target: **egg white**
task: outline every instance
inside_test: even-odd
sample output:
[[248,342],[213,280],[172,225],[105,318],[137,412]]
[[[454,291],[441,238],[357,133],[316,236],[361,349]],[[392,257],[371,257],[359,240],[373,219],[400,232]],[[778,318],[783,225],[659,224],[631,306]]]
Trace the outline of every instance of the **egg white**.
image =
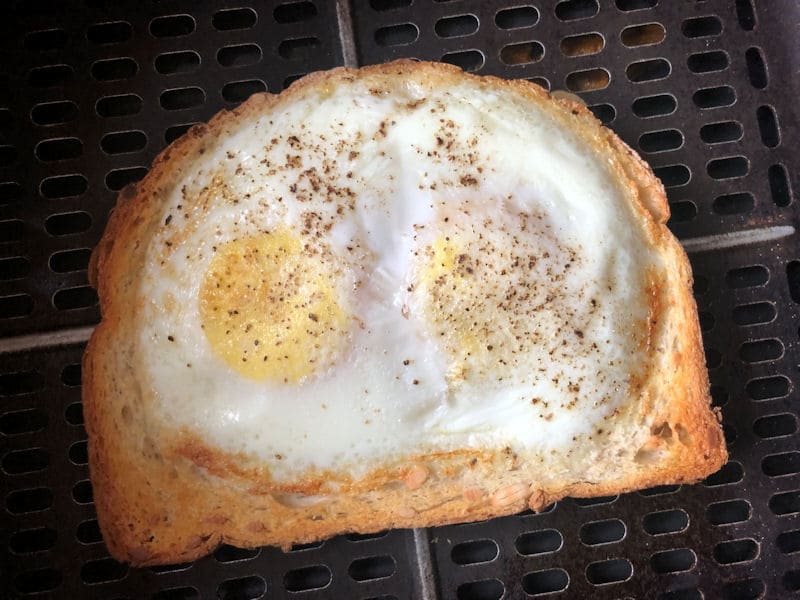
[[[392,94],[375,94],[358,81],[300,98],[273,113],[245,122],[210,145],[163,204],[163,227],[151,242],[149,264],[139,290],[144,301],[138,359],[148,378],[158,414],[175,428],[187,428],[220,450],[251,455],[268,464],[273,478],[288,480],[307,469],[331,469],[354,477],[383,462],[426,452],[506,447],[562,454],[577,437],[587,435],[627,400],[628,383],[640,368],[638,323],[647,318],[643,274],[660,260],[649,246],[619,185],[604,162],[537,106],[519,101],[510,90],[490,91],[469,86],[436,91],[398,83]],[[198,297],[216,245],[284,227],[299,233],[309,210],[331,225],[321,238],[340,266],[331,281],[348,321],[346,340],[334,361],[297,383],[245,378],[216,354],[203,331]],[[548,256],[526,275],[540,283],[530,303],[553,297],[549,305],[525,317],[529,340],[520,356],[499,348],[467,359],[470,369],[454,380],[453,336],[443,339],[422,285],[433,245],[450,234],[475,251],[483,234],[498,248]],[[512,276],[476,280],[473,289],[491,294],[515,281]],[[595,344],[597,352],[558,350],[560,339],[578,329],[582,349]],[[555,284],[546,271],[570,252],[579,257]],[[312,167],[326,176],[318,191],[307,174]],[[602,300],[591,311],[580,307],[591,297]],[[521,214],[535,216],[522,228]],[[486,264],[505,259],[485,255]],[[507,361],[493,369],[494,357]],[[566,387],[580,380],[580,391]]]

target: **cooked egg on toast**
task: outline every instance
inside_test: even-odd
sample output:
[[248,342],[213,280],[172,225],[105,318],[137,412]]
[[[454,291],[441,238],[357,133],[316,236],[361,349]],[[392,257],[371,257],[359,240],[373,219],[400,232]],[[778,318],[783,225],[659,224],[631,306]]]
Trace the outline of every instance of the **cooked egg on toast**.
[[84,356],[84,401],[94,497],[105,541],[115,558],[137,564],[181,562],[206,554],[220,544],[289,546],[342,533],[471,521],[543,507],[564,496],[608,495],[659,484],[695,481],[718,469],[727,458],[720,426],[712,410],[687,257],[665,224],[669,212],[662,186],[642,160],[580,104],[555,98],[531,83],[468,75],[447,65],[401,61],[357,70],[338,69],[305,77],[279,95],[261,94],[193,129],[162,152],[143,181],[123,191],[89,269],[99,293],[103,317]]

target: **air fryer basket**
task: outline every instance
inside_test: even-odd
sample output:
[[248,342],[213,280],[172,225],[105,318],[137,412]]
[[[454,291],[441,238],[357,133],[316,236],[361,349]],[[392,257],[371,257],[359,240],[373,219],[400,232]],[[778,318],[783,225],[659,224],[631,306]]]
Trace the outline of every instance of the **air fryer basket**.
[[[2,499],[0,596],[12,598],[382,598],[486,600],[504,598],[782,598],[800,593],[800,453],[797,392],[800,274],[797,232],[798,127],[800,4],[794,0],[450,0],[322,0],[278,2],[264,0],[14,1],[0,5],[0,476]],[[344,64],[354,67],[402,57],[442,60],[479,73],[526,79],[581,95],[597,116],[644,156],[665,183],[672,210],[670,226],[690,253],[715,405],[722,407],[731,460],[721,471],[695,486],[667,486],[616,497],[562,501],[545,510],[481,523],[364,536],[348,535],[282,552],[275,549],[243,550],[226,546],[196,563],[141,569],[128,568],[109,558],[95,521],[80,400],[80,357],[92,326],[99,318],[97,299],[85,276],[90,250],[100,237],[119,188],[142,177],[155,155],[189,127],[261,90],[279,91],[303,74]]]

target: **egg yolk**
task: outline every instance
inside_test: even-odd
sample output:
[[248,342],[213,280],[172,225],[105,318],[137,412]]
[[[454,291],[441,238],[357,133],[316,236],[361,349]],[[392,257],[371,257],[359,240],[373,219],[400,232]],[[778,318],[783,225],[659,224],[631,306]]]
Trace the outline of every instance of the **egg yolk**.
[[421,275],[420,283],[428,303],[427,311],[437,329],[437,335],[446,341],[451,356],[459,362],[469,356],[480,355],[485,344],[480,343],[490,335],[486,321],[475,311],[476,307],[475,296],[481,286],[475,271],[473,258],[464,252],[456,237],[439,237],[429,249],[429,259]]
[[346,316],[338,303],[329,262],[319,251],[305,249],[299,237],[288,230],[284,229],[231,241],[217,248],[201,284],[199,305],[204,332],[215,353],[228,365],[243,376],[256,380],[270,380],[286,383],[296,383],[333,363],[345,337]]

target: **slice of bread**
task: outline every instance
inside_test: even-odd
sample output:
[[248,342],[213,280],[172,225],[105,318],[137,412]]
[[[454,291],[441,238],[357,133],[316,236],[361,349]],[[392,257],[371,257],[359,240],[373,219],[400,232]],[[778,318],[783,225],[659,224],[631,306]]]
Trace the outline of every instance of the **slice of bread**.
[[[448,65],[402,61],[355,70],[340,69],[309,75],[278,95],[261,94],[191,130],[160,154],[140,184],[124,189],[90,265],[90,278],[99,293],[103,318],[84,353],[83,397],[94,498],[105,542],[114,558],[137,565],[176,563],[204,556],[222,542],[247,547],[303,543],[339,534],[473,521],[544,507],[561,498],[611,495],[656,485],[695,482],[721,467],[728,458],[718,416],[712,410],[688,259],[665,225],[669,211],[662,186],[642,159],[580,104],[555,98],[531,83],[468,75]],[[349,408],[333,395],[297,413],[310,382],[336,377],[338,364],[332,358],[323,374],[287,376],[277,384],[209,349],[214,334],[205,327],[202,278],[219,244],[242,234],[224,229],[229,221],[276,240],[274,215],[303,214],[300,237],[334,241],[337,226],[315,227],[302,205],[337,219],[337,207],[350,216],[334,223],[363,230],[377,249],[385,237],[388,257],[405,250],[432,262],[433,277],[420,276],[396,294],[409,294],[399,322],[419,323],[421,340],[437,350],[429,362],[450,361],[435,403],[421,391],[427,382],[409,378],[409,393],[368,400],[378,409],[355,428],[340,418]],[[447,233],[453,221],[476,240],[503,218],[492,211],[513,205],[508,222],[526,232],[518,244],[541,249],[506,282],[506,272],[486,270],[501,258],[503,249],[447,254],[436,242],[415,246],[436,225]],[[393,219],[442,195],[442,219],[402,230],[368,230],[366,204],[378,188],[390,200],[381,205]],[[309,320],[337,322],[337,356],[348,356],[349,344],[372,325],[355,312],[348,317],[331,310],[324,316],[308,311]],[[361,370],[364,379],[390,391],[394,372]],[[582,250],[566,264],[556,264],[564,239]],[[269,393],[245,394],[258,386],[284,394],[284,410],[275,409]],[[510,396],[506,388],[546,389],[551,396]],[[602,278],[572,288],[570,269]],[[466,286],[455,272],[462,268],[485,276]],[[368,273],[347,289],[355,296],[377,276]],[[487,308],[479,301],[502,292],[508,302]],[[309,272],[318,278],[326,259],[316,254]],[[359,254],[359,265],[374,265],[376,251]],[[564,373],[582,373],[585,379],[566,382]],[[312,422],[294,432],[303,414]],[[509,298],[517,312],[505,320]],[[366,407],[367,399],[353,397],[352,405]],[[341,415],[319,426],[324,414]],[[173,327],[193,339],[187,345]],[[385,435],[364,435],[372,426]],[[384,354],[403,351],[389,344]]]

